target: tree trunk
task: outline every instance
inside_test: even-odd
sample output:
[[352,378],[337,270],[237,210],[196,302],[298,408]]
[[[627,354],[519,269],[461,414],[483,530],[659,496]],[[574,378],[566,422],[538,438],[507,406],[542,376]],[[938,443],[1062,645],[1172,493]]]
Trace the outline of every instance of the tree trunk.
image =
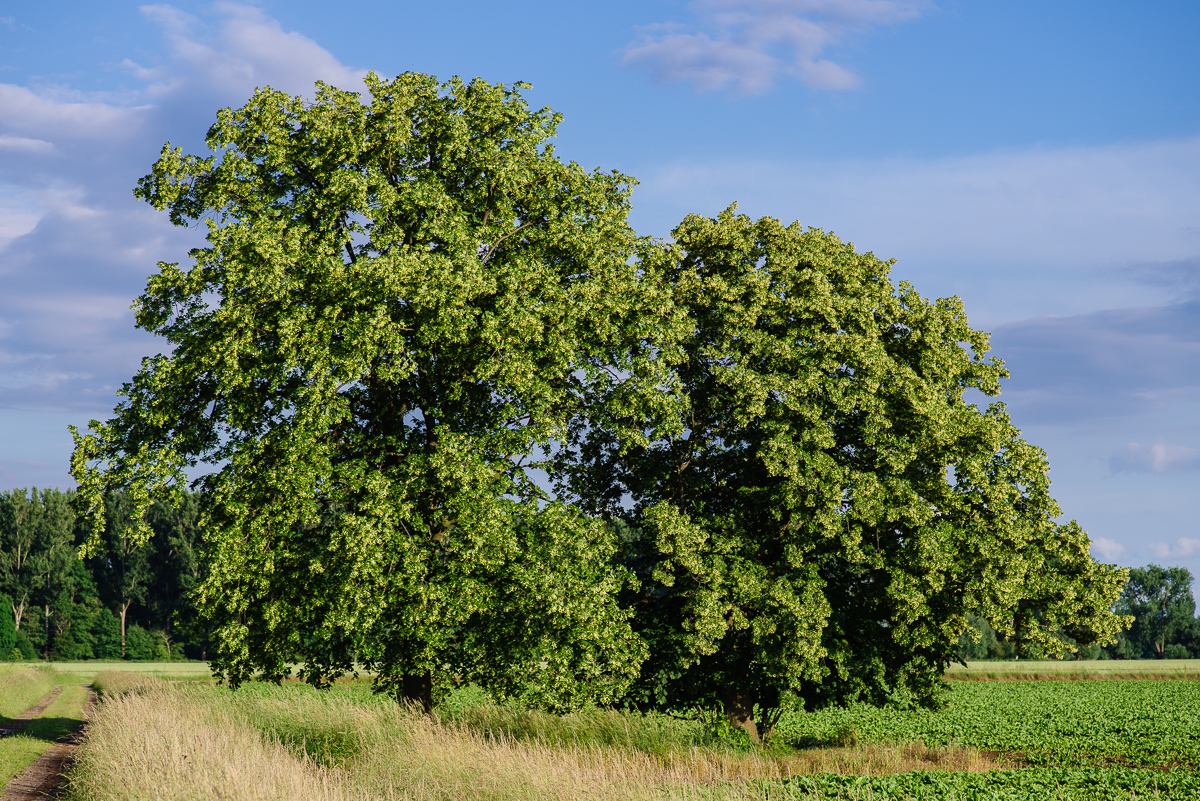
[[122,603],[120,611],[120,629],[121,657],[123,660],[126,656],[126,616],[130,603]]
[[428,670],[422,673],[406,674],[401,678],[401,685],[397,693],[397,700],[402,704],[420,707],[425,714],[429,714],[432,710],[432,676]]
[[725,713],[731,725],[746,731],[751,741],[757,745],[760,741],[757,727],[754,717],[754,700],[750,691],[747,687],[740,685],[728,690],[723,699]]
[[44,604],[44,634],[43,659],[49,660],[49,620],[50,616],[48,604]]
[[15,629],[18,631],[20,630],[28,594],[26,593],[21,596],[21,603],[18,605],[14,599],[12,607],[14,618]]

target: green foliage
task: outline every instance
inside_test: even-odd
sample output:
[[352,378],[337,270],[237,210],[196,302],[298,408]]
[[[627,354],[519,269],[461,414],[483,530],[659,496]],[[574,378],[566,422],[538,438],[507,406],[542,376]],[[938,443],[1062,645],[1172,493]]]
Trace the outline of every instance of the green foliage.
[[97,614],[94,624],[94,658],[105,660],[121,659],[121,641],[120,622],[116,615],[106,608],[102,608]]
[[11,616],[12,600],[8,595],[0,593],[0,660],[8,660],[13,653],[16,642],[16,631],[14,622]]
[[1113,635],[1121,622],[1110,612],[1124,575],[1091,561],[1087,536],[1073,523],[1058,525],[1043,453],[1022,440],[999,402],[982,409],[964,399],[968,389],[995,396],[1007,371],[987,354],[988,336],[970,328],[958,298],[927,302],[909,285],[892,286],[888,264],[820,230],[738,216],[732,207],[714,219],[690,216],[672,233],[676,244],[643,264],[646,277],[669,288],[682,325],[661,327],[643,346],[671,369],[658,396],[631,395],[621,374],[593,390],[596,415],[580,423],[560,465],[564,492],[595,515],[623,516],[616,499],[631,496],[635,508],[624,557],[642,583],[630,602],[650,654],[634,696],[639,704],[680,707],[722,704],[744,723],[756,705],[767,722],[792,693],[811,706],[859,700],[877,704],[931,704],[971,613],[985,617],[1033,649],[1061,650],[1068,641],[1087,644]]
[[42,657],[34,645],[30,640],[26,631],[22,629],[17,631],[15,641],[15,646],[14,650],[18,657],[19,661],[31,662],[40,660]]
[[130,660],[145,661],[160,659],[163,655],[158,647],[158,638],[152,633],[135,624],[126,627],[125,658]]
[[[367,75],[368,98],[319,84],[314,102],[263,88],[242,108],[220,110],[202,158],[167,145],[135,193],[180,225],[204,222],[209,236],[187,267],[162,263],[136,304],[138,327],[165,338],[169,352],[145,359],[110,420],[77,432],[72,466],[91,525],[86,546],[119,613],[142,607],[176,618],[172,599],[191,589],[199,613],[180,630],[214,645],[215,667],[235,686],[254,675],[280,680],[299,659],[303,678],[317,686],[365,665],[379,689],[432,706],[435,686],[477,682],[495,696],[558,710],[623,701],[647,707],[724,709],[753,738],[796,698],[810,708],[852,700],[903,707],[936,705],[942,676],[973,616],[985,618],[1023,655],[1065,652],[1110,638],[1122,622],[1112,611],[1124,574],[1091,561],[1087,536],[1074,522],[1058,524],[1044,454],[1024,441],[999,402],[979,409],[966,394],[996,395],[1006,372],[955,298],[930,301],[889,278],[890,265],[822,231],[734,214],[684,219],[670,245],[638,239],[626,222],[631,179],[562,163],[548,143],[561,119],[548,109],[531,112],[516,87],[406,73],[391,81]],[[188,470],[203,465],[200,509],[184,516]],[[561,497],[551,500],[533,478],[545,468]]]
[[969,630],[960,635],[955,656],[958,661],[989,659],[1010,659],[1016,654],[1016,648],[1010,643],[999,639],[995,631],[985,619],[976,615],[968,614],[968,620],[973,630]]
[[[1192,577],[1188,569],[1181,567],[1161,567],[1157,565],[1149,565],[1143,568],[1129,569],[1129,577],[1116,604],[1117,613],[1132,617],[1132,624],[1121,634],[1114,648],[1115,655],[1125,658],[1188,658],[1188,648],[1181,641],[1191,640],[1195,626],[1196,606],[1191,587]],[[1168,647],[1175,656],[1167,656]]]
[[[42,607],[41,632],[34,628],[26,633],[48,652],[51,632],[68,625],[69,608],[79,590],[80,574],[76,571],[75,538],[76,516],[72,507],[72,493],[51,489],[39,490],[35,487],[27,493],[24,488],[0,492],[0,590],[10,596],[10,608],[16,629],[24,629],[34,607]],[[55,620],[45,619],[47,607]]]
[[547,143],[560,118],[547,109],[530,112],[517,88],[407,74],[389,82],[368,75],[369,98],[319,85],[315,103],[263,88],[241,109],[220,111],[206,142],[219,155],[202,159],[168,146],[136,193],[182,225],[204,219],[210,245],[193,251],[194,267],[161,264],[137,304],[137,323],[170,342],[171,352],[145,360],[112,420],[78,436],[72,467],[95,522],[98,549],[106,490],[125,490],[135,539],[148,539],[150,495],[176,505],[188,465],[221,465],[203,480],[210,572],[196,590],[200,610],[217,623],[218,666],[234,684],[259,671],[280,678],[297,655],[307,679],[319,685],[361,662],[375,672],[379,687],[407,694],[415,678],[461,675],[507,691],[528,686],[550,707],[616,699],[636,672],[643,648],[611,594],[626,578],[609,564],[617,543],[605,527],[557,504],[544,507],[527,470],[563,431],[593,364],[654,320],[626,324],[640,301],[629,260],[638,243],[626,223],[630,179],[561,163]]

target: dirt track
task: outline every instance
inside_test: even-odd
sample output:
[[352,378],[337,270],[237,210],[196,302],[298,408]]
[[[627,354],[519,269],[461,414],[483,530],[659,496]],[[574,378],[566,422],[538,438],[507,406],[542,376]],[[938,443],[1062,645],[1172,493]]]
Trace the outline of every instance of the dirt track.
[[[96,694],[89,688],[83,723],[70,735],[62,741],[51,745],[38,759],[10,781],[4,788],[3,801],[31,801],[56,797],[84,734],[87,719],[91,714],[97,699]],[[52,693],[13,719],[9,727],[14,733],[21,730],[47,707],[62,690],[59,684]]]

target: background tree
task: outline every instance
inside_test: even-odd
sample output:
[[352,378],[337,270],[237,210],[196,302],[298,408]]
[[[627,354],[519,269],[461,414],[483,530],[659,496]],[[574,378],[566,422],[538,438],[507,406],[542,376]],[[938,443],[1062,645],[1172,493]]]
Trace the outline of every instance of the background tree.
[[130,493],[117,490],[106,493],[102,499],[101,547],[94,550],[89,565],[101,593],[101,599],[117,616],[119,623],[121,656],[125,658],[127,626],[131,606],[145,602],[153,578],[152,550],[138,534],[139,530],[145,523],[142,519],[143,511],[137,508]]
[[194,493],[186,493],[175,507],[159,501],[154,502],[145,513],[153,533],[149,542],[150,577],[145,598],[145,620],[176,648],[192,653],[198,657],[203,653],[203,642],[192,642],[194,610],[191,595],[203,576],[204,566],[201,558],[200,515],[198,500]]
[[646,343],[673,369],[658,404],[626,393],[622,373],[598,391],[592,409],[610,409],[609,419],[581,422],[563,459],[564,492],[595,514],[620,515],[618,498],[632,497],[634,532],[626,558],[642,582],[630,603],[650,654],[634,696],[639,702],[671,707],[718,703],[754,739],[769,732],[786,696],[796,694],[809,706],[845,701],[931,703],[971,613],[984,616],[1038,644],[1059,646],[1056,629],[1085,644],[1115,633],[1120,621],[1111,612],[1123,573],[1090,560],[1086,535],[1074,524],[1058,525],[1042,452],[1024,442],[999,403],[982,410],[963,399],[969,389],[995,396],[1006,373],[1001,362],[986,358],[987,336],[970,328],[957,298],[928,303],[906,284],[893,288],[887,264],[821,231],[739,216],[731,208],[714,219],[690,216],[673,232],[676,250],[644,270],[669,286],[686,324]]
[[20,630],[31,598],[37,587],[37,574],[32,560],[38,549],[38,521],[41,512],[37,504],[38,491],[35,486],[29,496],[23,488],[0,493],[0,588],[9,596],[10,610],[13,617],[15,630]]
[[51,642],[51,629],[54,624],[52,606],[61,593],[73,593],[77,558],[74,548],[76,518],[72,506],[72,494],[51,488],[42,490],[34,488],[27,493],[22,489],[0,494],[0,586],[10,597],[15,629],[20,630],[48,656]]
[[[1116,655],[1126,658],[1164,658],[1166,650],[1172,644],[1181,645],[1187,652],[1186,641],[1191,639],[1196,607],[1192,591],[1192,576],[1185,567],[1161,567],[1153,564],[1142,568],[1130,568],[1128,579],[1116,604],[1117,613],[1132,616],[1132,624],[1121,635],[1115,648]],[[1176,649],[1176,658],[1187,658]]]
[[168,340],[171,354],[147,358],[111,420],[77,436],[72,469],[98,522],[106,490],[126,489],[137,521],[153,495],[176,506],[187,466],[217,465],[202,481],[209,571],[196,593],[201,611],[215,622],[216,666],[235,684],[257,671],[278,679],[299,656],[305,678],[319,685],[361,661],[375,672],[377,685],[428,706],[435,679],[460,675],[504,688],[537,684],[543,704],[562,706],[618,698],[641,662],[641,645],[606,588],[625,577],[608,564],[617,542],[606,527],[558,505],[539,506],[543,493],[526,472],[566,427],[590,368],[626,334],[640,302],[629,258],[637,242],[627,224],[629,179],[560,162],[548,144],[560,118],[548,109],[531,112],[515,87],[409,73],[390,82],[368,75],[369,99],[319,84],[313,104],[271,89],[260,90],[243,109],[221,111],[206,140],[216,156],[201,158],[167,147],[136,193],[182,225],[205,219],[209,245],[192,252],[194,267],[161,264],[137,304],[137,325]]
[[0,592],[0,660],[11,660],[16,643],[16,631],[12,617],[8,613],[8,609],[11,605],[11,598]]

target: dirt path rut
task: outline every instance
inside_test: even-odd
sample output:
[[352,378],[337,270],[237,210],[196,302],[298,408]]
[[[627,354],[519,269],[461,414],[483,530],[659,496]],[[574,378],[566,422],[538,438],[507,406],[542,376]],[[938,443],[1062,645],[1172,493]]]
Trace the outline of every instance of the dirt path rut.
[[[31,801],[56,797],[64,782],[86,728],[86,721],[92,712],[97,700],[95,692],[89,687],[83,722],[74,732],[63,740],[50,746],[38,759],[8,783],[4,788],[3,801]],[[12,720],[21,724],[13,730],[19,731],[40,714],[62,690],[59,684],[53,693]]]

